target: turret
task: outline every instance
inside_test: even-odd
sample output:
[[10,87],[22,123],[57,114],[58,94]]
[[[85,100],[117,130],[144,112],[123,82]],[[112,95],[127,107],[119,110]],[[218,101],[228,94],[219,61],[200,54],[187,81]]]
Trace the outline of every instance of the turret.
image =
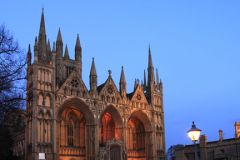
[[69,59],[69,55],[67,45],[66,43],[65,51],[64,58]]
[[28,68],[31,64],[31,54],[30,43],[29,46],[27,56],[27,66]]
[[62,38],[60,30],[60,27],[59,29],[56,42],[56,47],[57,57],[61,57],[62,59],[63,55],[63,45]]
[[156,76],[157,88],[159,88],[159,83],[158,70],[156,68]]
[[97,76],[94,60],[94,58],[92,58],[92,63],[90,73],[90,77],[89,75],[90,79],[90,91],[97,91]]
[[120,79],[120,84],[119,82],[120,87],[119,85],[120,90],[120,94],[122,97],[126,97],[126,82],[124,72],[123,67],[122,65],[122,69]]
[[40,25],[40,27],[38,39],[38,61],[41,62],[47,63],[47,53],[46,38],[45,26],[44,17],[44,9],[42,9],[42,15]]
[[75,60],[80,63],[81,63],[82,51],[81,45],[80,44],[79,35],[78,33],[77,38],[75,49]]
[[148,66],[148,86],[151,86],[151,84],[155,84],[154,68],[153,67],[151,53],[150,48],[150,44],[149,46],[149,51]]
[[35,37],[35,41],[34,50],[34,63],[37,63],[38,61],[38,46],[37,37]]

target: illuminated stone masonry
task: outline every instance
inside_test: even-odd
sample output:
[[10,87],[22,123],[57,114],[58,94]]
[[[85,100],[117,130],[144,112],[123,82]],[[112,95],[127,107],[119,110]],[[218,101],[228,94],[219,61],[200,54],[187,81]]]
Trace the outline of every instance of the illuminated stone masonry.
[[163,102],[162,84],[159,80],[157,70],[156,73],[156,80],[149,46],[149,51],[147,83],[146,82],[146,76],[144,70],[144,80],[142,84],[135,80],[134,92],[126,94],[126,83],[123,68],[121,72],[119,86],[120,92],[117,88],[111,76],[111,70],[105,83],[98,85],[96,80],[98,78],[93,58],[90,73],[90,90],[88,90],[82,79],[82,50],[78,34],[75,49],[75,60],[69,59],[69,55],[67,45],[63,56],[63,45],[61,33],[59,28],[56,44],[53,41],[53,48],[50,47],[50,42],[46,40],[44,13],[42,13],[39,35],[35,40],[34,51],[34,61],[31,65],[31,50],[29,45],[28,57],[27,80],[27,104],[26,108],[27,118],[27,126],[25,132],[25,158],[31,160],[36,160],[40,157],[50,160],[100,160],[112,159],[121,160],[155,160],[165,156],[165,134]]

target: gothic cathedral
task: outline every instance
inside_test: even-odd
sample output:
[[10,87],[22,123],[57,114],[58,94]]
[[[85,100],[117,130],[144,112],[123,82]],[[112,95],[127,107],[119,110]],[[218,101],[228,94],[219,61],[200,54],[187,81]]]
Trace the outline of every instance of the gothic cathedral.
[[119,91],[111,76],[111,70],[105,83],[98,85],[96,80],[98,78],[93,58],[90,71],[90,88],[89,91],[82,79],[82,50],[78,34],[75,49],[75,60],[69,59],[67,44],[63,55],[63,45],[61,33],[59,29],[55,45],[54,41],[51,49],[49,41],[47,42],[46,37],[44,17],[44,13],[42,12],[39,35],[35,38],[34,53],[34,62],[31,64],[31,50],[29,45],[28,55],[27,80],[27,101],[26,105],[27,121],[27,126],[25,132],[25,153],[26,159],[31,160],[45,159],[50,160],[157,160],[162,158],[166,155],[165,142],[165,133],[162,86],[161,80],[159,81],[157,69],[156,72],[156,82],[152,61],[150,48],[149,48],[148,71],[147,81],[144,70],[144,79],[141,84],[135,80],[135,85],[132,93],[126,93],[126,84],[123,67],[121,71],[119,86]]

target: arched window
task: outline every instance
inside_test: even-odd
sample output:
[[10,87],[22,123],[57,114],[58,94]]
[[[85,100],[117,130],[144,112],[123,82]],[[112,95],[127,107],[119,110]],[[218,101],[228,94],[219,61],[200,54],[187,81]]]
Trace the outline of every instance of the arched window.
[[50,97],[48,96],[46,96],[45,102],[45,106],[50,107]]
[[38,98],[38,105],[43,105],[43,96],[40,94]]
[[67,130],[68,140],[68,144],[69,146],[73,146],[73,126],[71,122],[70,120],[67,126]]

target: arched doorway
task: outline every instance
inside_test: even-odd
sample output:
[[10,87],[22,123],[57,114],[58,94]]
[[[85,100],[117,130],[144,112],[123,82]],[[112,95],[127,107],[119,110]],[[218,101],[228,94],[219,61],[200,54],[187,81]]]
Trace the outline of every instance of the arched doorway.
[[94,117],[88,106],[81,99],[77,98],[71,98],[66,100],[65,100],[63,104],[56,110],[56,116],[58,124],[56,126],[56,130],[58,130],[58,134],[56,134],[57,148],[59,152],[59,157],[61,160],[70,159],[82,160],[85,159],[90,159],[94,157],[96,153],[95,148],[95,140],[91,137],[95,137]]
[[127,156],[129,160],[144,160],[148,157],[152,155],[151,151],[152,147],[151,131],[151,123],[149,119],[145,113],[141,110],[136,110],[138,111],[134,111],[129,118],[127,125],[127,134],[126,138],[127,144]]
[[124,151],[123,138],[123,124],[122,119],[116,107],[115,107],[111,105],[107,107],[106,108],[102,113],[99,120],[99,135],[100,155],[100,160],[108,159],[113,160],[122,160],[123,158]]

